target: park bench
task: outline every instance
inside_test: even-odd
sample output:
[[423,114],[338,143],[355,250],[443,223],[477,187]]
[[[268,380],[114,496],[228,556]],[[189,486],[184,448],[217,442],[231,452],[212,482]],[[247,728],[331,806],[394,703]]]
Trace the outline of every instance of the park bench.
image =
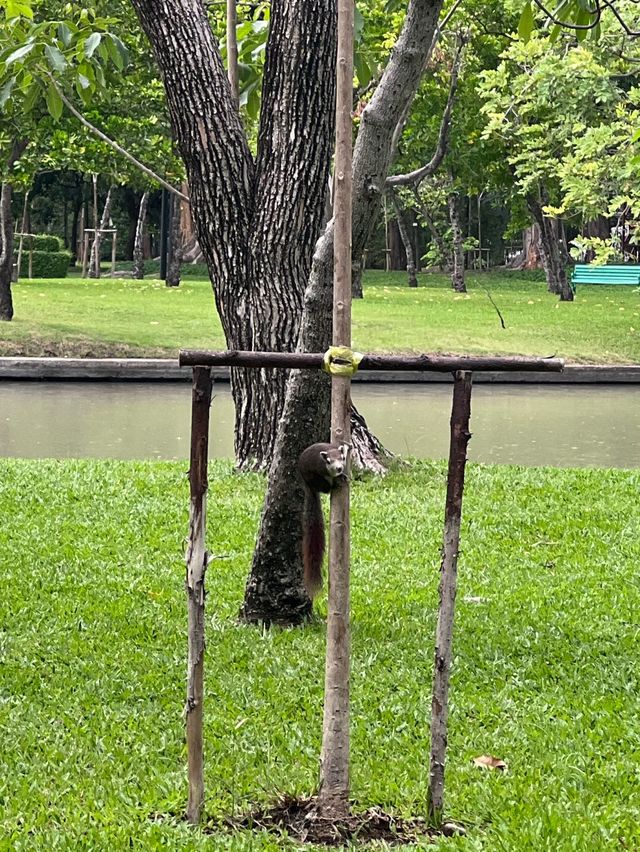
[[631,285],[640,286],[640,265],[625,264],[621,265],[578,264],[574,268],[571,281],[574,291],[578,284],[588,284],[592,285],[601,284]]

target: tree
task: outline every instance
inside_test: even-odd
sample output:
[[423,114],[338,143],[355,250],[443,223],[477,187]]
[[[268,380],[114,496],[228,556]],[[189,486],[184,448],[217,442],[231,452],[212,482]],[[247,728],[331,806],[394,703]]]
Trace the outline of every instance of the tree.
[[558,211],[562,192],[561,185],[562,163],[573,152],[577,127],[599,125],[614,118],[619,96],[615,83],[589,50],[578,44],[558,44],[543,36],[535,36],[527,42],[516,40],[506,49],[498,69],[484,73],[481,94],[484,101],[483,111],[488,119],[484,135],[501,141],[505,159],[511,167],[515,190],[524,197],[531,216],[539,230],[541,254],[549,291],[559,294],[561,300],[572,301],[573,295],[566,273],[566,261],[553,211]]

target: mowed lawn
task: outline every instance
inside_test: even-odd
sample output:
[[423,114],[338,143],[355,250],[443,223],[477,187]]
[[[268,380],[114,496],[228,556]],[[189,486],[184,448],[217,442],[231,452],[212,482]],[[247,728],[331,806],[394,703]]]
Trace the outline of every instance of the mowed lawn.
[[[572,361],[590,363],[640,363],[640,291],[632,287],[580,287],[574,303],[562,303],[546,292],[545,283],[524,278],[489,274],[469,276],[467,296],[454,294],[445,275],[421,275],[419,289],[408,289],[404,274],[368,271],[364,279],[365,299],[353,303],[353,346],[363,351],[382,351],[516,354],[563,357]],[[0,324],[0,354],[105,356],[110,355],[144,355],[173,357],[180,347],[225,348],[209,281],[185,279],[178,289],[166,288],[161,281],[149,279],[139,281],[105,278],[98,281],[74,279],[26,281],[14,286],[15,321]],[[506,323],[504,330],[487,290],[498,307]]]
[[[187,797],[183,721],[186,638],[183,549],[189,495],[183,463],[0,460],[0,583],[0,850],[283,850],[296,848],[289,840],[246,831],[222,832],[220,822],[280,793],[311,793],[317,783],[322,711],[324,623],[293,630],[263,631],[236,623],[259,517],[264,481],[257,475],[237,477],[229,461],[211,464],[209,549],[217,556],[208,571],[205,735],[208,835],[190,830],[180,818]],[[470,465],[464,509],[446,783],[446,813],[466,825],[467,837],[442,840],[432,848],[492,852],[587,852],[640,849],[640,670],[638,663],[640,516],[639,471],[553,470]],[[361,809],[377,804],[401,814],[424,814],[428,777],[428,732],[445,465],[421,462],[389,476],[355,483],[352,503],[353,561],[352,794]],[[477,769],[472,759],[488,753],[507,762],[507,773]]]

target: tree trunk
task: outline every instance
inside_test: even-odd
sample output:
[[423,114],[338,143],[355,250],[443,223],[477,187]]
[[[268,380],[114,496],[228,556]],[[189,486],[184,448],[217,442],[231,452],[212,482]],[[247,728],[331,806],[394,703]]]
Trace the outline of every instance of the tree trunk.
[[[12,184],[6,180],[1,183],[0,198],[0,321],[11,321],[14,315],[11,287],[13,272],[13,236],[14,226],[11,203],[12,199]],[[24,152],[27,143],[23,141],[13,140],[11,150],[6,166],[6,174],[9,175],[13,166]]]
[[438,249],[440,257],[439,269],[450,271],[451,267],[449,260],[450,253],[442,235],[439,230],[426,204],[420,197],[416,190],[415,196],[419,206],[419,211],[430,234]]
[[406,268],[407,259],[399,229],[397,220],[394,218],[390,218],[388,224],[389,248],[389,270],[398,271]]
[[448,196],[448,201],[449,215],[452,232],[452,239],[453,243],[452,254],[452,266],[451,275],[452,285],[455,292],[466,293],[466,289],[464,267],[464,254],[462,229],[459,212],[459,200],[457,192],[451,191]]
[[539,198],[532,195],[527,196],[527,202],[528,208],[535,222],[539,229],[541,258],[545,273],[549,292],[559,295],[561,301],[573,301],[573,292],[566,273],[566,265],[563,259],[554,223],[550,218],[544,215],[543,208],[548,202],[543,188]]
[[109,187],[105,201],[101,218],[98,228],[94,235],[94,239],[91,251],[91,258],[89,274],[89,278],[100,278],[101,274],[100,266],[101,254],[102,231],[107,228],[109,222],[110,216],[113,193],[112,191],[114,187]]
[[[302,587],[302,571],[300,547],[301,514],[303,502],[302,487],[296,474],[297,459],[304,448],[313,442],[326,439],[329,425],[329,377],[320,371],[292,371],[288,382],[283,413],[273,450],[267,490],[257,542],[241,615],[246,621],[288,624],[300,623],[310,612],[310,602]],[[405,99],[412,100],[430,49],[441,6],[440,0],[411,0],[403,29],[376,91],[362,113],[360,127],[354,150],[352,258],[361,256],[375,220],[391,159],[393,134],[404,107]],[[333,229],[331,221],[316,247],[309,284],[306,292],[299,346],[300,351],[325,351],[331,338],[332,316]]]
[[[132,0],[152,46],[164,80],[173,131],[186,167],[197,237],[208,266],[228,348],[294,350],[297,341],[305,287],[308,280],[314,246],[322,224],[331,153],[335,80],[335,0],[273,0],[266,56],[257,158],[254,164],[204,6],[195,6],[188,0]],[[232,371],[232,389],[235,405],[235,446],[237,463],[243,468],[265,468],[270,462],[284,398],[286,373],[270,370]]]
[[166,286],[171,287],[175,287],[179,286],[181,277],[182,253],[181,214],[181,201],[177,196],[173,196],[171,200],[171,221],[169,247],[169,257],[166,281]]
[[134,279],[144,279],[144,259],[143,242],[149,194],[146,190],[141,196],[138,213],[133,253],[133,275]]
[[392,191],[391,195],[397,223],[407,259],[406,267],[408,280],[408,287],[418,287],[414,249],[404,215],[404,211],[401,207],[400,202],[396,193]]

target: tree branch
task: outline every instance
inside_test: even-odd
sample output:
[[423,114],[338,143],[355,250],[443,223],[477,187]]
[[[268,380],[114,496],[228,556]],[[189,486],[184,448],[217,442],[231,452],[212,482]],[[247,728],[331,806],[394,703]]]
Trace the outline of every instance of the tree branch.
[[435,173],[445,156],[448,145],[453,109],[464,48],[467,41],[460,35],[456,55],[453,62],[448,99],[442,118],[436,149],[430,161],[422,167],[412,172],[400,175],[391,176],[386,179],[386,185],[392,187],[410,185],[418,186],[422,180]]
[[185,195],[134,157],[134,156],[92,124],[80,113],[66,96],[53,76],[49,75],[50,82],[56,90],[62,101],[69,111],[79,120],[82,125],[121,155],[149,177],[170,192],[190,204],[190,198]]

